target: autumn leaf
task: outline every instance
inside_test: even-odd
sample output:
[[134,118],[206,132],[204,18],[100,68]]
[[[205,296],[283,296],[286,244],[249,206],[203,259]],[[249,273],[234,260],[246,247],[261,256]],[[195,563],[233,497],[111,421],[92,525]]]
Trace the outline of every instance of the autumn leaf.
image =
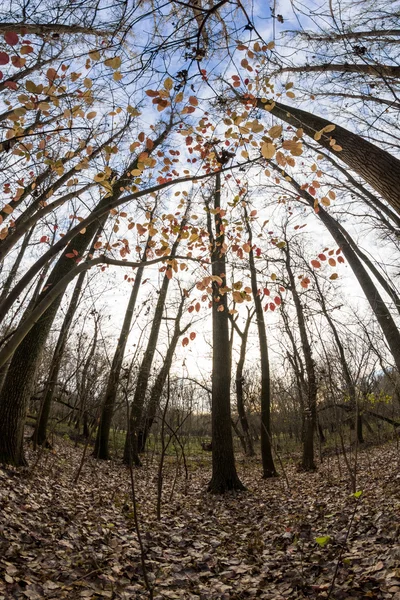
[[8,54],[4,52],[0,52],[0,65],[5,65],[9,63],[10,59],[9,55]]
[[115,70],[119,69],[119,68],[121,65],[121,58],[117,56],[114,57],[110,58],[109,58],[104,61],[105,66],[107,66]]
[[262,156],[266,159],[271,159],[275,155],[276,149],[275,145],[272,143],[268,142],[264,142],[261,146],[261,150]]
[[6,43],[12,46],[16,45],[19,41],[19,37],[17,33],[15,32],[6,32],[4,36]]

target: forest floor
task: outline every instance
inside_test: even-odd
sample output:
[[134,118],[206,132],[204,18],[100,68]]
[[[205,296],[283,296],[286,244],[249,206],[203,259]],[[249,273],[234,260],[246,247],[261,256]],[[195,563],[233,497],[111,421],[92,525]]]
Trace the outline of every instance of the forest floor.
[[[140,526],[145,548],[146,569],[157,600],[176,598],[199,600],[258,598],[272,600],[309,598],[346,600],[362,598],[400,600],[400,449],[393,443],[359,452],[357,489],[364,492],[358,499],[351,495],[348,476],[342,456],[340,470],[336,456],[324,461],[316,473],[299,473],[291,462],[284,466],[290,489],[285,478],[261,480],[259,462],[238,459],[238,472],[249,491],[223,497],[211,496],[204,491],[210,476],[209,455],[200,461],[194,456],[189,461],[189,480],[185,481],[183,469],[176,479],[174,491],[175,465],[166,464],[161,521],[156,518],[157,464],[134,471]],[[0,468],[0,599],[90,599],[101,598],[132,599],[149,598],[149,592],[144,588],[139,547],[133,517],[129,470],[116,462],[98,462],[88,457],[77,484],[73,483],[82,455],[82,448],[74,448],[71,443],[59,438],[53,451],[43,452],[32,472]],[[336,567],[337,575],[334,590],[329,591]],[[35,456],[31,450],[28,454],[31,466],[35,463]]]

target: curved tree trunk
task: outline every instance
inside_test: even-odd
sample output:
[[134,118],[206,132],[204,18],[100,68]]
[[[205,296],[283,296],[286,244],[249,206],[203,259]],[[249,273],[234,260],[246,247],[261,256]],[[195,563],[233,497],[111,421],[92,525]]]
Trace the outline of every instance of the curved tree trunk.
[[[36,371],[53,322],[62,299],[64,293],[60,293],[35,323],[14,352],[3,387],[0,393],[0,463],[19,465],[25,464],[23,449],[23,437],[26,408],[33,391]],[[83,233],[76,232],[70,247],[77,251],[77,256],[81,256],[85,253],[99,226],[103,228],[109,214],[106,209],[110,202],[110,197],[103,196],[93,212],[103,212],[102,216],[88,224]],[[55,265],[41,293],[37,299],[37,305],[46,297],[63,277],[74,269],[75,261],[62,253]],[[111,200],[117,199],[122,195],[121,180],[114,185]],[[131,170],[137,167],[138,158],[135,158],[125,171],[121,178],[124,182]],[[163,142],[168,126],[166,130],[161,134],[154,144],[152,152]],[[31,312],[32,307],[30,305],[25,313]]]
[[[37,419],[33,436],[34,447],[45,444],[47,439],[47,428],[53,399],[58,380],[58,377],[62,359],[68,338],[69,331],[78,305],[81,294],[86,272],[84,272],[79,275],[71,298],[69,306],[62,324],[53,355],[48,377],[39,414]],[[102,225],[97,231],[89,251],[89,255],[94,252],[94,245],[102,233]]]
[[[26,408],[33,391],[37,367],[40,361],[41,355],[63,296],[61,293],[30,330],[16,350],[12,358],[4,384],[0,394],[0,462],[13,464],[17,466],[25,463],[23,452],[23,436]],[[57,262],[50,275],[42,292],[37,299],[37,304],[41,301],[58,281],[75,266],[75,262],[63,254]],[[74,240],[74,249],[81,255],[85,252],[98,227],[98,223],[93,223],[84,234]],[[103,219],[103,225],[107,218],[107,215]],[[31,307],[28,307],[27,312],[31,312]]]
[[[346,238],[341,229],[343,229],[331,215],[321,205],[317,215],[324,224],[331,235],[342,251],[361,287],[368,301],[383,332],[395,362],[398,371],[400,372],[400,333],[395,323],[391,314],[364,266],[349,242]],[[292,178],[290,178],[290,183],[301,197],[306,200],[312,209],[314,209],[314,198],[305,190]],[[288,174],[272,163],[271,167],[285,176]]]
[[308,65],[288,67],[284,67],[276,70],[270,75],[276,75],[289,72],[290,73],[310,73],[315,72],[319,73],[324,72],[351,73],[366,75],[373,77],[396,78],[396,79],[400,78],[400,67],[395,65],[372,64],[358,63],[360,64],[343,63],[345,64],[325,63],[327,64],[313,65]]
[[357,401],[356,388],[347,361],[343,345],[336,327],[328,311],[323,294],[319,285],[318,278],[314,272],[312,272],[315,284],[318,291],[319,301],[322,311],[332,331],[338,351],[344,379],[346,383],[350,404],[355,416],[355,424],[358,442],[363,444],[362,418]]
[[[342,151],[334,152],[336,156],[346,164],[383,197],[396,212],[400,214],[400,160],[356,134],[336,124],[335,129],[329,134],[323,133],[317,142],[332,153],[330,142],[332,138],[336,139],[336,144],[342,147]],[[325,127],[332,124],[329,120],[325,119],[306,111],[277,102],[265,103],[255,98],[247,101],[254,102],[259,109],[266,110],[281,120],[297,128],[303,128],[305,134],[313,139],[316,133],[321,131]]]

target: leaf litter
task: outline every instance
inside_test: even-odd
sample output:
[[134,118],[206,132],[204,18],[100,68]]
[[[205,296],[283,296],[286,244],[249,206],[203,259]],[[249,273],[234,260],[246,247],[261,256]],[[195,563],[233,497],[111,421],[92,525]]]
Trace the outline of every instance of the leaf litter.
[[[394,443],[359,452],[358,487],[364,493],[357,499],[351,494],[345,472],[332,460],[320,465],[317,473],[301,473],[289,462],[285,468],[290,486],[289,490],[283,477],[267,480],[260,479],[261,468],[258,460],[238,460],[238,472],[249,491],[222,497],[209,495],[204,491],[210,476],[209,458],[189,457],[189,480],[185,481],[183,472],[175,481],[176,466],[172,462],[165,466],[162,515],[160,522],[156,517],[157,464],[148,465],[134,472],[140,526],[145,549],[146,570],[156,599],[215,600],[258,598],[266,600],[303,599],[377,599],[400,600],[400,452]],[[44,452],[33,472],[0,467],[0,599],[141,599],[150,595],[144,586],[139,546],[135,529],[128,470],[118,462],[101,462],[88,457],[77,485],[72,483],[80,463],[82,450],[59,438],[54,452]],[[333,591],[331,585],[336,568],[337,574]],[[30,461],[33,465],[36,457],[30,452]]]

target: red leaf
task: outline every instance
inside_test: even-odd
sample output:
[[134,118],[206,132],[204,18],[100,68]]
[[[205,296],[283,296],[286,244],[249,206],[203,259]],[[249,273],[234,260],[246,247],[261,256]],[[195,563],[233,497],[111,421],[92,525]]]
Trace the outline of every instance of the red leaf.
[[264,295],[268,296],[270,295],[270,291],[266,288],[264,288]]
[[314,196],[316,195],[316,191],[314,187],[313,186],[309,186],[308,190],[311,195]]
[[188,311],[190,313],[194,311],[194,306],[189,306]]
[[186,337],[184,338],[183,338],[182,342],[182,346],[184,347],[188,345],[189,343],[189,339],[190,338]]
[[271,302],[269,305],[270,310],[273,311],[274,311],[276,307],[274,303]]
[[12,46],[16,45],[19,41],[19,37],[17,33],[13,32],[7,32],[4,36],[4,38],[7,43],[8,44]]
[[191,332],[189,337],[191,338],[189,339],[193,341],[196,337],[196,333],[195,332]]
[[326,259],[326,258],[325,254],[322,253],[318,255],[319,259],[323,261],[327,260]]
[[18,87],[16,82],[12,81],[7,81],[5,82],[4,83],[5,87],[7,87],[9,89],[16,90]]
[[198,101],[196,97],[194,96],[190,96],[188,100],[189,100],[189,103],[193,106],[198,106]]
[[337,259],[339,263],[344,263],[345,261],[343,257],[342,256],[338,256],[338,259]]
[[315,268],[321,268],[321,263],[319,261],[315,260],[311,260],[311,265]]
[[0,65],[5,65],[9,63],[10,59],[9,55],[8,54],[4,52],[0,52]]
[[40,243],[44,243],[48,241],[48,236],[45,235],[40,238]]
[[3,74],[1,70],[0,73],[0,81],[3,77]]
[[274,299],[275,304],[278,306],[282,305],[281,304],[281,298],[278,296],[277,295]]
[[65,257],[70,258],[75,258],[75,254],[72,252],[73,253],[69,253],[65,254]]

